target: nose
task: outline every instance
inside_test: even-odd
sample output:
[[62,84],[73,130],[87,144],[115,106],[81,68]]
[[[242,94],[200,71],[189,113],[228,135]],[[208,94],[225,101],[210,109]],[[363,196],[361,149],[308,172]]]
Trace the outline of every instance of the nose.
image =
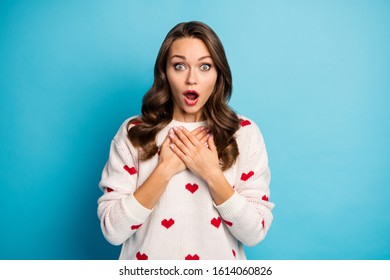
[[186,78],[186,81],[185,81],[187,85],[193,85],[197,83],[196,72],[195,74],[195,69],[191,68],[190,68],[188,72],[188,74]]

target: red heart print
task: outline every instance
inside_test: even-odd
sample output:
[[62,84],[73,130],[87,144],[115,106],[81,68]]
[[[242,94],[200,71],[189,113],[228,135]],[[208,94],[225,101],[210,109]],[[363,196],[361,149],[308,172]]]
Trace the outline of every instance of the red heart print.
[[253,173],[255,172],[251,171],[247,173],[242,173],[241,178],[241,180],[246,181],[255,174]]
[[131,230],[137,230],[138,229],[143,225],[141,224],[137,225],[133,225],[131,226]]
[[192,255],[188,254],[185,258],[185,260],[198,260],[201,258],[196,254]]
[[262,223],[263,229],[265,226],[264,220],[263,219]]
[[232,249],[232,254],[233,252],[234,257],[236,257],[236,253],[234,249]]
[[251,124],[252,123],[248,120],[246,120],[240,119],[240,123],[241,127],[244,127]]
[[161,221],[161,225],[168,229],[174,224],[174,220],[171,218],[169,220],[165,219]]
[[211,224],[217,228],[219,228],[219,227],[221,223],[221,219],[219,216],[218,218],[214,218],[211,220]]
[[126,165],[123,167],[130,175],[133,175],[137,173],[136,169],[134,168],[136,167],[131,167],[131,168]]
[[106,189],[107,192],[112,192],[114,190],[112,188],[108,187]]
[[188,183],[189,184],[186,184],[185,188],[192,193],[196,192],[198,189],[198,185],[196,183],[192,184]]
[[131,123],[135,126],[140,124],[142,122],[138,121],[135,121]]
[[269,201],[268,197],[265,195],[263,195],[262,200],[267,201]]
[[137,252],[136,256],[137,260],[148,260],[148,256],[145,254],[144,253],[142,254],[139,252]]
[[231,227],[233,224],[232,222],[225,220],[223,220],[225,224]]

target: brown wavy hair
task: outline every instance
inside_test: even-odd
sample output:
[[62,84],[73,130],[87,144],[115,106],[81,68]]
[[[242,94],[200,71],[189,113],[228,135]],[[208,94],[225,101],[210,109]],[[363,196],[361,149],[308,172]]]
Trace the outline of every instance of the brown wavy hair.
[[234,164],[239,153],[238,147],[235,138],[235,133],[239,128],[239,119],[237,115],[228,105],[232,92],[232,77],[230,69],[222,43],[214,31],[207,25],[201,22],[196,21],[192,21],[178,24],[169,31],[160,48],[154,67],[154,82],[152,86],[143,97],[142,106],[142,115],[130,121],[128,127],[132,124],[138,124],[128,129],[128,137],[132,144],[140,150],[140,160],[147,160],[153,157],[158,151],[156,144],[156,134],[172,121],[173,111],[173,103],[170,89],[166,74],[166,69],[167,61],[171,45],[176,40],[182,38],[196,38],[202,40],[208,48],[218,73],[216,83],[213,92],[203,108],[203,117],[206,119],[208,127],[213,135],[217,150],[222,170],[226,170]]

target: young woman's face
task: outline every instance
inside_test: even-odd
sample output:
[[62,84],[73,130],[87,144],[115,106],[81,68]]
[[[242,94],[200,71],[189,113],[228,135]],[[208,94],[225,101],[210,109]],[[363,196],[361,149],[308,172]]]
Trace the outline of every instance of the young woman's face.
[[171,46],[167,61],[167,66],[166,73],[170,88],[174,106],[173,111],[173,119],[180,121],[191,122],[200,121],[202,116],[202,111],[203,107],[213,92],[217,77],[217,71],[208,49],[202,40],[195,38],[182,38],[174,41]]

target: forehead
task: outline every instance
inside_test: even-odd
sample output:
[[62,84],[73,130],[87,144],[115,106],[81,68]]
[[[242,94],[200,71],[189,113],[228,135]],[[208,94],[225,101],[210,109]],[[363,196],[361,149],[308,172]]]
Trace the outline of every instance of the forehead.
[[189,59],[190,58],[197,58],[205,56],[210,56],[210,53],[207,47],[203,41],[197,38],[192,38],[184,37],[186,38],[181,38],[174,41],[171,46],[170,49],[169,56],[171,57],[176,55],[181,56],[183,56]]

